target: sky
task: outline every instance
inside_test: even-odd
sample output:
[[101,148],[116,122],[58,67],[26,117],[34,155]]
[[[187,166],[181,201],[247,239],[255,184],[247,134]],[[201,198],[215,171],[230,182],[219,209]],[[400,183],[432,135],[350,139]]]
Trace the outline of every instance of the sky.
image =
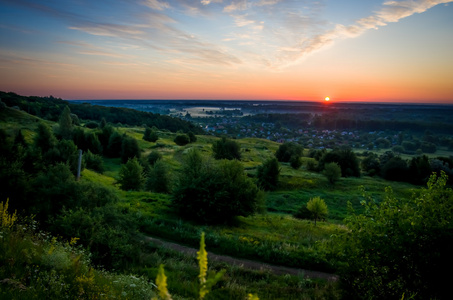
[[374,0],[336,0],[314,1],[292,0],[48,0],[0,0],[0,90],[25,95],[52,96],[70,100],[115,99],[303,100],[323,102],[326,96],[335,101],[434,103],[453,103],[453,5],[453,1],[431,0],[380,1]]

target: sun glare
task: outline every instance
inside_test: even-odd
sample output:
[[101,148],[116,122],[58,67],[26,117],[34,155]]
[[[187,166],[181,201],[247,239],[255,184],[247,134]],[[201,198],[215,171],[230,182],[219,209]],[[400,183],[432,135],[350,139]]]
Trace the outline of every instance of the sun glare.
[[325,101],[330,101],[330,97],[325,97]]

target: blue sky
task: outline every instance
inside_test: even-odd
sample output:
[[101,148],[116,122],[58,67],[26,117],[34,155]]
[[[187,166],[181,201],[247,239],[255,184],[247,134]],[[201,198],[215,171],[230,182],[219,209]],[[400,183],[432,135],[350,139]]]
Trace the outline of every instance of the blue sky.
[[114,98],[159,99],[259,99],[318,100],[330,95],[332,100],[347,101],[385,101],[452,102],[453,54],[453,1],[420,0],[416,1],[365,1],[205,0],[192,1],[128,0],[108,1],[62,0],[58,1],[0,0],[0,89],[30,95],[50,95],[71,99],[110,99]]

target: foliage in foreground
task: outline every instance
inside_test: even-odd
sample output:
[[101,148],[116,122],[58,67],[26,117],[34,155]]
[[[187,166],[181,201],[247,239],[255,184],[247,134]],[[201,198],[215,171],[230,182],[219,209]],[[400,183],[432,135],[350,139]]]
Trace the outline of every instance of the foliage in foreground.
[[427,187],[418,194],[414,194],[409,200],[403,201],[395,198],[390,188],[386,190],[387,197],[378,205],[369,195],[363,203],[365,210],[364,214],[352,214],[347,220],[350,231],[343,236],[341,253],[344,254],[342,258],[347,264],[342,273],[343,286],[347,294],[347,299],[392,299],[401,298],[402,295],[413,296],[417,299],[447,299],[451,298],[450,283],[450,274],[453,264],[453,191],[446,187],[447,176],[443,172],[440,177],[432,175],[428,182]]
[[62,241],[44,232],[36,231],[37,223],[32,220],[17,217],[15,213],[11,214],[7,211],[8,201],[6,204],[0,203],[0,217],[2,221],[0,229],[0,285],[0,299],[7,299],[140,299],[148,299],[154,295],[154,287],[144,278],[131,275],[114,274],[106,271],[93,268],[89,254],[79,246],[76,245],[78,238],[72,238],[69,242]]

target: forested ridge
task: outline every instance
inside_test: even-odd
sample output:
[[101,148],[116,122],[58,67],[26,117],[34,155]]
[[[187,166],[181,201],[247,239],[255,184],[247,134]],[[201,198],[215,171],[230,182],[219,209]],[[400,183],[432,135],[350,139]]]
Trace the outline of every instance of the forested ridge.
[[138,126],[145,125],[151,127],[155,126],[160,129],[166,129],[174,132],[179,131],[187,132],[191,131],[197,134],[203,133],[202,129],[189,122],[173,117],[125,108],[107,107],[85,103],[79,103],[69,102],[52,96],[46,97],[28,96],[21,96],[11,92],[8,93],[0,91],[0,98],[7,106],[12,107],[17,106],[22,110],[31,114],[47,120],[56,121],[59,117],[65,106],[69,106],[71,112],[77,115],[79,119],[99,121],[103,118],[108,122],[115,124],[120,123],[125,125]]

